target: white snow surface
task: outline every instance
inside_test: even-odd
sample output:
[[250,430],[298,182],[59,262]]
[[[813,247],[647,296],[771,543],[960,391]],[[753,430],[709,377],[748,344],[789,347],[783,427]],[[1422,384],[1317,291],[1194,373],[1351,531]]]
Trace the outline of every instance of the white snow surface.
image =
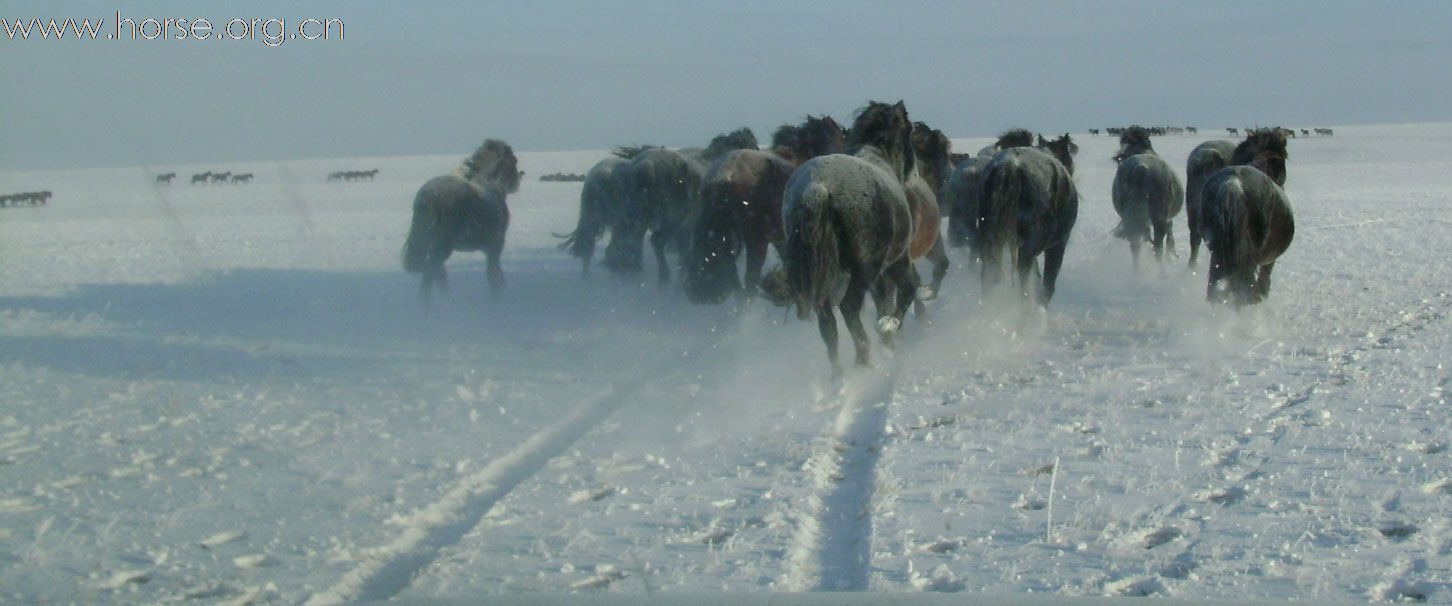
[[[416,187],[460,161],[452,155],[0,174],[0,191],[54,190],[50,207],[0,209],[0,603],[329,603],[388,598],[457,598],[504,592],[761,592],[821,589],[1252,599],[1452,602],[1452,275],[1447,262],[1452,222],[1452,124],[1337,127],[1335,136],[1292,140],[1287,191],[1297,214],[1297,239],[1277,265],[1270,302],[1238,313],[1205,303],[1203,271],[1187,272],[1184,257],[1132,271],[1127,244],[1110,236],[1113,138],[1081,136],[1077,178],[1083,202],[1055,300],[1042,317],[981,293],[975,274],[957,265],[929,309],[931,324],[907,321],[895,356],[874,342],[875,370],[850,370],[842,387],[832,385],[816,328],[762,302],[701,307],[655,284],[652,258],[639,284],[596,273],[586,282],[550,233],[574,229],[580,184],[537,182],[547,172],[584,172],[606,152],[524,153],[504,261],[508,290],[499,302],[488,297],[481,254],[459,253],[449,262],[453,289],[424,306],[398,260]],[[250,186],[188,186],[186,175],[212,169],[257,173]],[[1187,151],[1208,137],[1157,137],[1154,145],[1182,175]],[[375,182],[326,183],[328,171],[380,167]],[[177,185],[153,187],[150,174],[178,170]],[[1174,224],[1181,254],[1188,240],[1183,215]],[[978,150],[987,140],[956,140],[956,149]]]

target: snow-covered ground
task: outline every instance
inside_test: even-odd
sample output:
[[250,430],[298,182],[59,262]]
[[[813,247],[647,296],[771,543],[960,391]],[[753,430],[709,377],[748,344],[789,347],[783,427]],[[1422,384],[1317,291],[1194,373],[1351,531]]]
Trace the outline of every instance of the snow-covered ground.
[[[512,197],[505,298],[489,300],[480,254],[459,254],[450,262],[453,290],[424,307],[398,261],[415,188],[461,159],[447,156],[178,167],[178,185],[156,188],[144,168],[0,174],[0,192],[53,189],[50,207],[0,209],[0,602],[307,602],[472,596],[502,592],[692,592],[832,589],[1341,600],[1452,600],[1452,322],[1452,272],[1446,260],[1452,219],[1452,124],[1354,127],[1291,143],[1288,191],[1297,214],[1297,239],[1278,264],[1270,303],[1239,313],[1205,304],[1203,274],[1187,273],[1182,259],[1132,272],[1127,244],[1111,238],[1112,138],[1081,136],[1077,178],[1084,201],[1053,306],[1043,324],[980,303],[977,278],[958,267],[930,309],[931,325],[909,322],[896,357],[875,349],[877,368],[850,372],[845,390],[832,389],[815,323],[792,321],[760,301],[741,308],[689,306],[680,293],[598,276],[584,283],[551,234],[573,228],[580,184],[536,182],[542,173],[586,171],[604,152],[522,154],[526,184]],[[257,173],[251,186],[187,186],[184,176],[210,168]],[[1157,138],[1156,146],[1179,171],[1197,136]],[[375,182],[326,183],[328,171],[380,167]],[[1188,240],[1181,217],[1175,231],[1182,253]],[[986,140],[958,140],[958,149],[977,150]]]

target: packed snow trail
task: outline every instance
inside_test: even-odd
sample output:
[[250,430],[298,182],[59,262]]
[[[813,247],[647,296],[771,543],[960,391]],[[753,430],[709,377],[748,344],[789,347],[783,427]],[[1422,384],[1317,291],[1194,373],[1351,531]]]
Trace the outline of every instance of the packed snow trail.
[[[660,380],[681,366],[680,357],[673,352],[660,363],[641,372],[631,381],[612,388],[601,397],[580,407],[565,419],[536,433],[510,452],[495,459],[482,469],[459,480],[439,499],[412,514],[403,522],[404,530],[394,541],[370,551],[368,557],[330,589],[310,597],[306,604],[317,606],[390,599],[408,587],[414,578],[437,558],[441,550],[455,544],[475,527],[494,506],[522,482],[532,477],[552,459],[559,455],[616,411],[640,390]],[[684,357],[698,363],[703,353],[713,350],[726,332],[718,330],[709,333],[698,346],[684,353]]]

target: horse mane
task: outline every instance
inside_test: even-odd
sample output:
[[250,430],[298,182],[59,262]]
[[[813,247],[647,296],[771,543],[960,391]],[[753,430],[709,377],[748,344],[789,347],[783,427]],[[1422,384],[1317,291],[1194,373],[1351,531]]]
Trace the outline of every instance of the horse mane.
[[814,117],[808,114],[805,121],[799,128],[800,137],[798,149],[810,156],[824,155],[841,151],[845,146],[845,133],[838,123],[830,116]]
[[517,159],[510,146],[502,140],[487,139],[472,155],[465,159],[460,167],[461,176],[467,180],[498,187],[509,193],[517,192],[520,182],[520,173],[517,168]]
[[801,136],[801,127],[789,124],[781,124],[772,135],[771,146],[774,149],[782,148],[789,149],[796,149],[799,143]]
[[645,151],[652,149],[659,149],[663,146],[653,145],[639,145],[635,146],[623,146],[617,147],[611,152],[614,156],[628,160],[636,157]]
[[898,173],[898,178],[905,181],[914,169],[914,156],[912,148],[913,126],[909,119],[904,103],[900,101],[893,105],[877,102],[871,102],[859,112],[848,132],[846,154],[857,155],[865,148],[875,148]]
[[1120,151],[1113,156],[1114,161],[1119,162],[1130,156],[1142,153],[1154,151],[1150,138],[1150,132],[1140,125],[1134,125],[1125,129],[1120,136]]
[[912,137],[913,150],[916,157],[916,164],[920,173],[926,178],[935,190],[939,187],[950,163],[951,143],[947,136],[939,130],[931,128],[923,122],[914,122]]
[[750,128],[743,127],[729,133],[717,135],[700,154],[701,159],[709,162],[730,151],[741,149],[759,149],[758,142]]
[[1286,134],[1279,129],[1271,128],[1259,128],[1250,131],[1244,141],[1236,146],[1229,164],[1254,166],[1282,185],[1284,181],[1284,168],[1288,155]]
[[994,149],[1000,151],[1006,149],[1017,147],[1030,147],[1034,145],[1034,135],[1029,130],[1018,128],[1013,128],[1002,133],[994,145]]

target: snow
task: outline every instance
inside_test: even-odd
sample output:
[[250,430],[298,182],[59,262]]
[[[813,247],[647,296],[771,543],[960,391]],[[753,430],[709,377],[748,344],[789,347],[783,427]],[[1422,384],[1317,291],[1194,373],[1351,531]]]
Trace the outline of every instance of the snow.
[[[218,168],[258,174],[250,186],[154,186],[145,168],[0,174],[0,191],[54,190],[50,207],[0,209],[0,601],[146,603],[184,601],[327,603],[360,599],[431,599],[523,592],[676,595],[821,589],[1061,596],[1139,595],[1239,600],[1452,601],[1452,406],[1452,276],[1445,259],[1452,198],[1452,124],[1349,127],[1291,142],[1288,189],[1299,227],[1267,304],[1238,313],[1205,304],[1203,275],[1186,272],[1182,258],[1132,271],[1126,244],[1111,237],[1112,138],[1081,136],[1077,179],[1084,200],[1053,305],[1043,317],[1025,316],[996,295],[981,303],[976,277],[955,266],[925,325],[912,317],[901,327],[895,356],[874,344],[877,369],[849,371],[845,385],[832,384],[816,327],[763,304],[696,308],[675,291],[596,275],[586,282],[551,234],[573,229],[580,184],[536,182],[538,174],[586,171],[605,151],[521,154],[526,183],[512,197],[504,299],[489,300],[480,254],[451,259],[452,290],[425,307],[398,261],[415,188],[458,163],[458,156],[345,159],[166,168],[183,175]],[[1155,139],[1177,172],[1197,136]],[[375,182],[326,183],[328,171],[380,167]],[[1175,222],[1181,253],[1187,240],[1182,216]],[[978,149],[986,140],[957,140],[956,149]]]

